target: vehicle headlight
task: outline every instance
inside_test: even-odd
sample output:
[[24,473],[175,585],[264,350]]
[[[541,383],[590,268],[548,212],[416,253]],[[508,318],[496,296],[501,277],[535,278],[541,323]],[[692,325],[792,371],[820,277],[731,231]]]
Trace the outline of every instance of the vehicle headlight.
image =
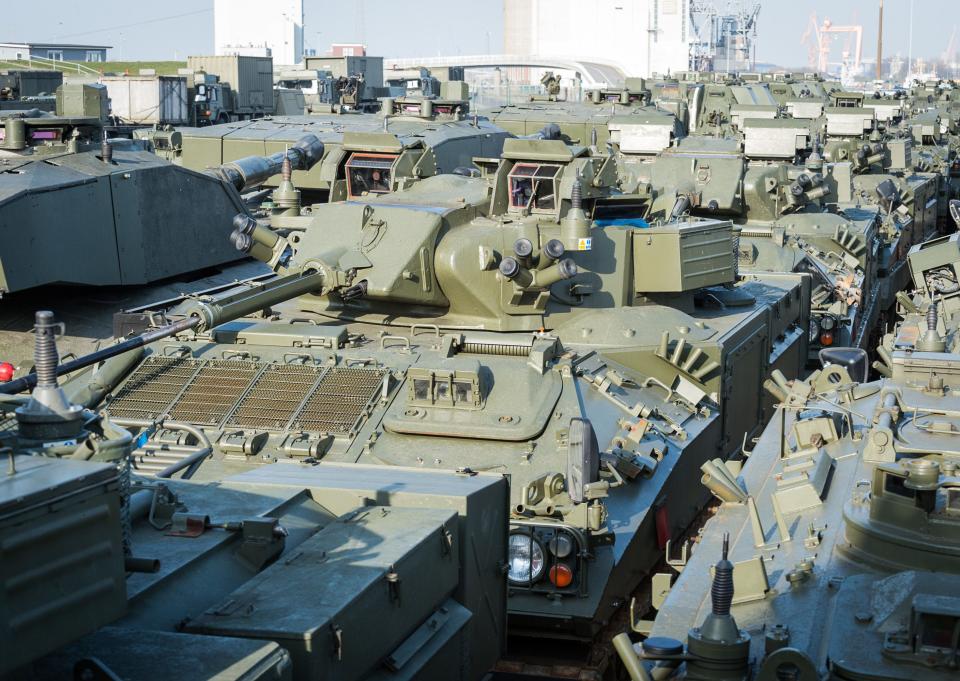
[[510,534],[508,548],[508,581],[519,584],[528,584],[541,578],[544,568],[544,549],[540,542],[530,534],[523,532]]
[[820,331],[820,326],[816,319],[811,317],[810,321],[809,332],[809,341],[814,342],[818,339]]
[[835,320],[832,316],[826,315],[820,319],[820,325],[821,329],[825,331],[829,331],[833,329],[835,325]]

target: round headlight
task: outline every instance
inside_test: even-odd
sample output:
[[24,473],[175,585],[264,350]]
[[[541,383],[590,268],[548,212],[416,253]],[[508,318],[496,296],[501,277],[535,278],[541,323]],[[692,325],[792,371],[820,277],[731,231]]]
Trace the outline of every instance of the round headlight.
[[815,318],[810,318],[809,335],[809,339],[811,342],[815,342],[819,336],[820,330],[819,324]]
[[820,326],[823,331],[828,331],[834,328],[835,324],[835,319],[831,316],[827,315],[820,318]]
[[508,548],[508,561],[509,565],[508,576],[509,581],[520,584],[527,584],[541,578],[544,568],[544,553],[543,546],[531,534],[523,533],[510,534]]
[[574,549],[573,542],[570,536],[564,533],[559,533],[548,541],[548,549],[553,555],[559,558],[564,558],[570,555]]

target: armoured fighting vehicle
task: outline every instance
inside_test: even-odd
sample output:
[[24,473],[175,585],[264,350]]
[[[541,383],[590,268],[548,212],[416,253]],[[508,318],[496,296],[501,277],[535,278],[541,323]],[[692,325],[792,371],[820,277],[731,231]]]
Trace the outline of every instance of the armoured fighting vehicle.
[[[499,655],[503,642],[508,485],[501,474],[375,467],[353,463],[265,466],[253,472],[243,453],[191,423],[244,373],[225,383],[208,370],[248,370],[255,362],[216,361],[191,381],[192,391],[177,409],[157,418],[136,419],[129,408],[98,412],[97,405],[143,357],[140,346],[186,328],[183,324],[155,330],[99,352],[100,363],[61,386],[55,336],[59,326],[50,311],[36,314],[36,369],[31,397],[0,396],[0,541],[3,547],[0,582],[5,597],[0,608],[0,677],[11,680],[114,679],[149,681],[159,678],[292,681],[320,679],[458,679],[478,681]],[[358,427],[393,385],[387,371],[345,366],[280,363],[259,382],[256,412],[306,397],[304,380],[371,391],[370,403],[312,403],[297,412],[304,426],[332,433]],[[163,382],[184,371],[196,375],[196,360],[173,360],[181,366],[172,373],[149,369]],[[154,399],[164,387],[152,382]]]
[[[652,158],[628,152],[621,147],[618,157],[622,191],[648,197],[647,220],[661,220],[672,213],[680,200],[684,211],[698,216],[731,218],[738,226],[738,255],[741,274],[802,272],[811,276],[813,286],[809,332],[809,358],[815,360],[820,346],[855,344],[866,348],[883,305],[874,302],[887,271],[882,266],[899,252],[899,232],[887,243],[878,231],[878,208],[847,206],[841,210],[829,202],[839,193],[838,183],[851,183],[848,169],[824,168],[819,155],[811,156],[811,162],[803,166],[789,165],[795,153],[792,139],[786,146],[754,144],[750,149],[757,157],[766,156],[769,162],[749,162],[736,139],[694,135],[686,138]],[[849,185],[842,193],[851,194]]]
[[[655,135],[654,143],[661,144],[656,152],[672,140],[686,134],[686,107],[672,106],[665,100],[652,103],[651,94],[644,79],[628,78],[622,88],[604,88],[588,91],[583,101],[570,101],[552,96],[533,96],[529,102],[500,106],[486,112],[492,122],[518,136],[536,135],[547,126],[558,126],[560,138],[569,143],[605,147],[608,141],[617,142],[622,123],[633,122],[642,125],[649,119],[653,124],[666,126],[666,135]],[[641,118],[634,119],[635,114]]]
[[817,101],[826,102],[832,90],[839,89],[839,84],[824,80],[819,74],[809,73],[785,74],[774,74],[772,78],[767,80],[769,91],[780,106],[792,111],[793,107],[799,103]]
[[767,83],[746,81],[726,74],[702,74],[690,72],[681,74],[676,78],[664,78],[648,80],[647,85],[651,92],[652,101],[665,102],[664,106],[687,119],[689,134],[705,134],[715,136],[735,135],[745,119],[773,119],[780,113],[780,106],[769,90]]
[[[307,202],[340,201],[369,193],[383,193],[401,189],[420,179],[460,168],[464,172],[476,171],[473,161],[477,158],[499,158],[504,140],[512,135],[485,118],[470,115],[465,82],[446,82],[441,84],[441,97],[408,96],[383,99],[383,111],[378,114],[353,113],[265,118],[253,121],[183,130],[181,150],[172,156],[187,169],[200,170],[253,154],[268,154],[283,150],[307,132],[315,135],[324,143],[326,151],[323,161],[308,171],[294,171],[293,180]],[[277,187],[282,179],[279,174],[266,180],[265,187]]]
[[[237,253],[227,243],[233,215],[247,209],[241,194],[279,171],[283,158],[289,156],[295,168],[310,169],[321,159],[314,152],[323,147],[313,136],[303,136],[286,152],[282,150],[272,156],[247,158],[203,172],[192,171],[151,154],[149,141],[107,140],[102,129],[102,88],[62,86],[58,95],[62,103],[58,115],[8,115],[1,118],[3,139],[0,143],[0,294],[56,283],[98,286],[139,285],[237,260]],[[159,138],[172,139],[178,133],[156,133]]]
[[308,75],[302,83],[288,82],[285,86],[301,88],[306,97],[308,109],[313,113],[333,113],[344,111],[375,113],[381,110],[380,98],[390,96],[390,88],[385,86],[383,57],[346,55],[342,56],[311,56],[304,59],[304,70],[299,73]]
[[910,283],[905,255],[911,247],[935,236],[944,224],[939,214],[949,215],[943,175],[918,160],[914,143],[908,138],[882,135],[875,129],[868,137],[833,138],[824,145],[822,162],[830,171],[832,195],[830,200],[845,213],[871,213],[876,215],[878,242],[878,294],[870,301],[878,310],[882,327],[892,322],[891,310],[897,293]]
[[290,108],[274,112],[279,115],[321,114],[358,112],[367,113],[377,113],[381,111],[384,98],[422,97],[435,98],[441,97],[442,82],[463,81],[463,69],[453,67],[446,69],[435,69],[443,78],[438,78],[429,69],[423,68],[390,72],[384,86],[373,86],[362,75],[336,76],[330,71],[302,69],[285,69],[275,74],[275,93],[282,93],[285,98],[292,95]]
[[0,161],[9,161],[10,157],[30,156],[87,150],[98,146],[103,137],[103,127],[107,114],[107,103],[105,89],[95,85],[69,85],[58,87],[55,111],[46,111],[30,106],[0,112],[2,131],[0,138]]
[[950,200],[960,198],[960,132],[957,125],[957,119],[960,114],[960,108],[955,102],[950,105],[904,119],[900,128],[901,136],[912,140],[915,150],[915,166],[921,171],[939,175],[940,187],[937,214],[941,229],[950,228],[950,220],[946,208]]
[[[855,201],[876,202],[880,199],[877,192],[879,185],[890,179],[902,201],[901,215],[910,214],[910,245],[921,242],[933,236],[938,229],[948,229],[951,222],[947,210],[949,200],[958,196],[947,151],[939,147],[939,130],[936,136],[919,121],[913,123],[905,117],[900,100],[865,100],[862,93],[835,92],[831,97],[833,105],[825,109],[819,130],[824,134],[823,157],[828,163],[849,162],[854,175]],[[887,103],[886,109],[879,107],[883,103]]]
[[[177,337],[155,344],[116,375],[97,407],[121,422],[151,423],[165,415],[184,421],[213,444],[213,454],[198,465],[195,480],[220,480],[229,469],[249,484],[295,486],[347,463],[365,465],[371,476],[396,476],[407,467],[438,474],[491,472],[511,477],[510,522],[500,517],[503,544],[477,542],[478,548],[506,553],[506,600],[511,634],[590,641],[622,604],[669,540],[695,516],[707,495],[689,492],[689,477],[702,462],[738,451],[744,433],[756,433],[768,412],[759,385],[775,369],[796,374],[805,360],[809,280],[792,274],[737,277],[733,226],[729,221],[686,218],[647,227],[622,222],[635,208],[616,194],[613,158],[556,141],[508,140],[495,178],[437,175],[390,195],[369,194],[344,203],[322,204],[272,225],[240,217],[233,239],[236,246],[273,266],[279,277],[219,296],[194,298],[144,316],[145,324],[181,323]],[[169,437],[161,429],[148,435],[134,456],[139,466],[167,465]],[[498,605],[497,592],[488,590],[475,620],[480,641],[503,632],[484,609]],[[213,616],[202,626],[225,632]],[[265,317],[233,321],[269,309]]]
[[835,349],[823,351],[824,368],[803,381],[774,376],[770,386],[781,405],[742,468],[718,461],[704,465],[702,480],[723,503],[703,528],[697,549],[660,605],[656,621],[643,627],[651,636],[634,651],[626,637],[618,637],[618,647],[633,678],[851,680],[953,679],[957,676],[960,650],[960,457],[957,434],[958,309],[960,241],[956,235],[915,246],[909,260],[916,293],[902,298],[905,320],[883,341],[876,366],[884,378],[866,383],[867,357],[861,350]]

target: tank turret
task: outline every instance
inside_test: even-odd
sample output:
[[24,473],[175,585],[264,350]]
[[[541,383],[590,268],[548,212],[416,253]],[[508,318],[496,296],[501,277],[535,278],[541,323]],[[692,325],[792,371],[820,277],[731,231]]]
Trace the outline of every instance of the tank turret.
[[27,106],[21,109],[0,108],[0,127],[4,131],[0,146],[0,158],[44,156],[98,149],[105,136],[107,96],[103,86],[85,84],[61,85],[57,91],[56,107],[50,112]]
[[[431,94],[405,94],[383,98],[383,106],[378,113],[318,113],[311,115],[283,116],[181,130],[177,162],[189,169],[200,171],[230,163],[246,156],[252,147],[265,148],[266,154],[274,156],[292,147],[306,134],[313,134],[323,143],[323,159],[309,168],[293,168],[291,180],[295,183],[305,204],[340,201],[359,197],[366,193],[377,194],[400,190],[424,178],[440,173],[450,173],[459,168],[476,169],[474,159],[499,158],[504,140],[512,135],[483,116],[471,114],[469,98],[461,80],[437,83],[438,92]],[[285,181],[277,165],[276,171],[261,183],[273,190]],[[292,211],[284,213],[291,218],[297,217]]]
[[677,213],[734,220],[738,229],[738,270],[745,275],[757,272],[804,272],[812,276],[812,317],[808,336],[811,362],[815,362],[820,347],[868,343],[881,311],[892,305],[892,299],[873,306],[862,304],[872,300],[874,288],[887,285],[879,281],[882,261],[901,252],[898,230],[889,235],[882,250],[878,255],[876,243],[880,237],[876,213],[851,209],[842,211],[835,209],[837,197],[843,193],[844,173],[825,166],[814,156],[812,166],[748,161],[735,140],[689,137],[651,159],[632,166],[624,153],[620,172],[637,172],[623,183],[625,188],[636,186],[637,194],[650,197],[646,217],[653,223],[675,220]]
[[[313,135],[304,135],[288,149],[269,156],[252,156],[197,173],[150,154],[145,141],[109,140],[101,136],[98,126],[95,144],[73,140],[73,151],[28,146],[29,153],[10,160],[11,173],[0,175],[0,294],[56,283],[98,286],[126,286],[141,285],[238,260],[238,251],[229,244],[233,216],[240,212],[248,216],[251,208],[241,195],[279,172],[286,158],[292,170],[307,171],[323,157],[324,145]],[[287,210],[296,200],[278,197]],[[64,209],[71,219],[64,221]]]
[[[480,322],[487,328],[516,331],[543,328],[546,317],[571,306],[594,307],[583,286],[616,259],[629,256],[633,266],[614,272],[623,304],[662,294],[688,294],[706,287],[732,284],[735,280],[733,232],[728,222],[691,221],[617,230],[619,244],[610,243],[610,230],[595,225],[597,206],[610,197],[614,168],[610,156],[593,156],[584,148],[571,148],[559,141],[510,140],[491,188],[483,178],[443,179],[462,189],[462,195],[441,212],[418,211],[416,201],[430,200],[430,181],[422,195],[418,191],[331,208],[330,215],[340,226],[334,231],[322,228],[327,215],[314,209],[304,230],[270,229],[245,216],[238,216],[233,242],[244,252],[255,255],[281,272],[314,272],[324,283],[298,301],[299,307],[362,319],[391,314],[408,315],[411,304],[449,326],[466,326]],[[357,239],[372,229],[379,233],[372,243],[358,247]],[[696,247],[697,258],[684,255]]]

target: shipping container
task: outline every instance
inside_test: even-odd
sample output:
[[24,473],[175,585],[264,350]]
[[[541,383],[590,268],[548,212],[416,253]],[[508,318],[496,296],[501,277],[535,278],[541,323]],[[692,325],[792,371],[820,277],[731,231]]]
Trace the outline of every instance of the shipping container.
[[0,71],[0,91],[5,91],[5,94],[0,93],[0,100],[5,96],[15,99],[45,95],[53,95],[63,82],[63,73],[59,71],[46,71],[19,69],[13,69],[6,71]]
[[366,83],[370,86],[379,87],[384,85],[383,57],[365,56],[348,56],[332,57],[326,56],[324,57],[305,57],[305,66],[306,70],[319,70],[330,71],[334,77],[349,77],[362,74]]
[[190,123],[190,109],[187,79],[182,76],[153,76],[131,76],[105,77],[101,80],[107,88],[111,103],[112,114],[120,119],[122,123],[132,125],[153,124],[186,125]]
[[273,61],[271,57],[263,57],[231,55],[227,56],[188,56],[187,67],[195,72],[201,71],[218,76],[221,83],[229,85],[233,93],[234,102],[231,113],[236,116],[246,117],[272,114],[274,110],[273,79]]

